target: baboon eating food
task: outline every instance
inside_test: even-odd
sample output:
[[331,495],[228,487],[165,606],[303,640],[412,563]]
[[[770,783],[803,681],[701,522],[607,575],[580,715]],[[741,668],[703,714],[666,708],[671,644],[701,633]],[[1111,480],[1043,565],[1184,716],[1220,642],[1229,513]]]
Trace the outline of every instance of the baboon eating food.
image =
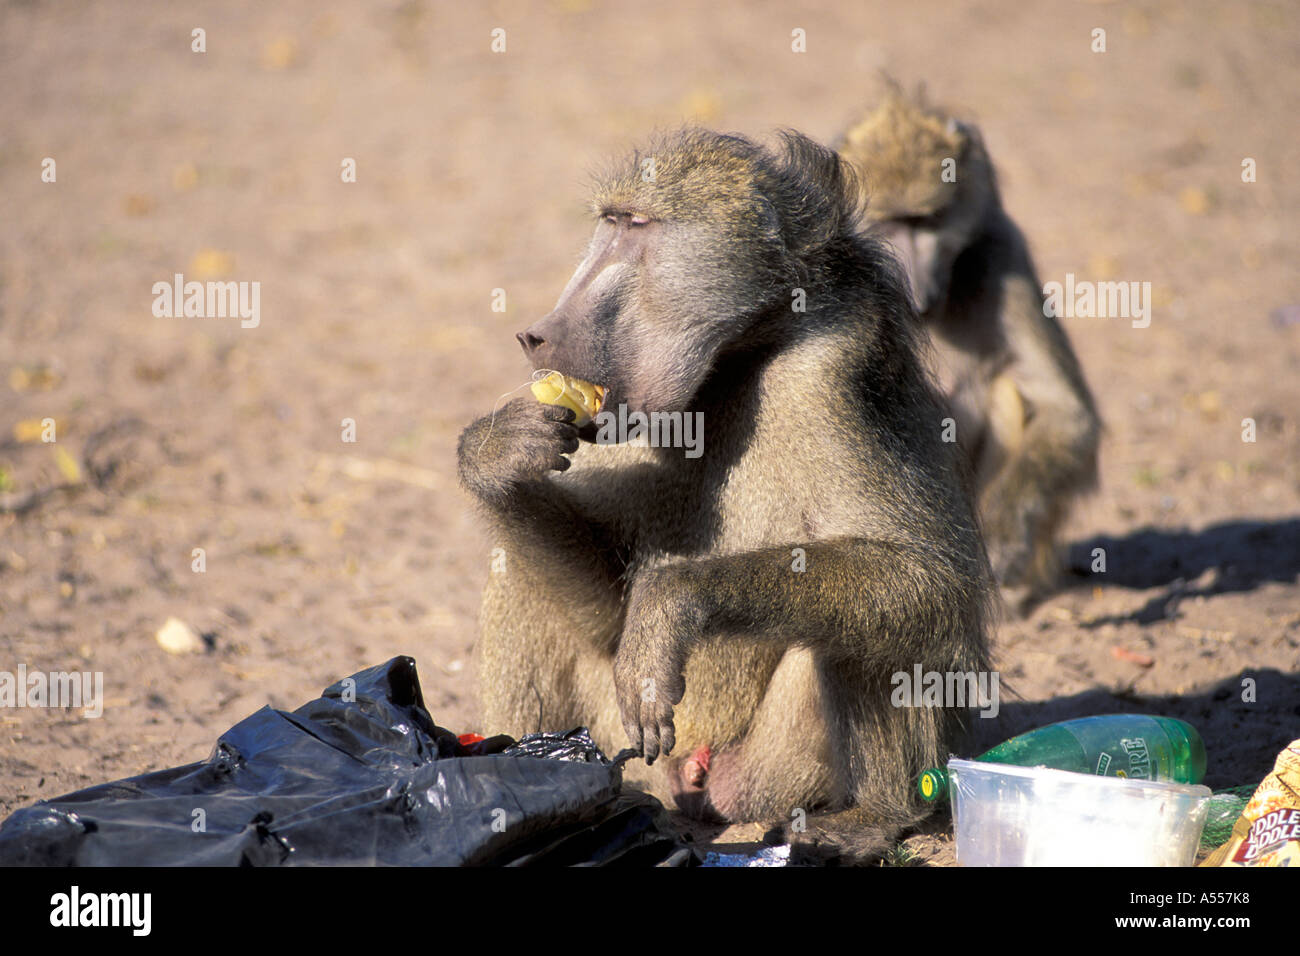
[[978,131],[894,89],[879,107],[852,126],[837,145],[841,157],[854,167],[866,196],[868,230],[893,248],[908,273],[916,307],[931,334],[940,384],[951,404],[956,436],[975,474],[980,517],[995,572],[1011,605],[1023,607],[1052,583],[1057,573],[1057,533],[1074,498],[1096,485],[1100,419],[1078,363],[1060,323],[1044,311],[1044,296],[1023,235],[1002,208],[993,169]]
[[[965,724],[965,707],[892,707],[891,675],[914,670],[969,673],[986,670],[990,574],[958,452],[941,440],[942,403],[916,353],[917,320],[893,258],[857,230],[858,192],[852,173],[833,152],[792,131],[772,151],[741,137],[691,129],[665,138],[604,176],[594,197],[596,234],[553,311],[517,337],[534,366],[600,386],[598,419],[577,429],[573,409],[519,398],[466,428],[459,444],[460,479],[490,521],[498,559],[484,592],[480,644],[486,728],[513,734],[585,724],[610,754],[630,739],[651,765],[649,782],[696,818],[797,825],[784,827],[799,856],[868,860],[921,814],[913,795],[917,774],[948,757]],[[691,415],[707,429],[694,455],[670,442],[609,440],[596,427],[616,412],[627,420]]]

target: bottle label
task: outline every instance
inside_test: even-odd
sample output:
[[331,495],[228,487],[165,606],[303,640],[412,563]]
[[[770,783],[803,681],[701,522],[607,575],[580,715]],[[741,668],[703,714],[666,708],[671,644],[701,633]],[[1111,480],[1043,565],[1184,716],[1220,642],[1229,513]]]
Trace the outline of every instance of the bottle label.
[[1151,779],[1150,755],[1146,741],[1142,738],[1122,738],[1120,742],[1121,746],[1128,755],[1128,772],[1118,771],[1116,776],[1127,776],[1137,779]]

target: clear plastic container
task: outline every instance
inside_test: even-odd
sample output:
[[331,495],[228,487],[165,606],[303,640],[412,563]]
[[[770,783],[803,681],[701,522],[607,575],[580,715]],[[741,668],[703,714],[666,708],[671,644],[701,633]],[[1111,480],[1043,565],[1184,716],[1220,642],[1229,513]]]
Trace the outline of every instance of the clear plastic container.
[[948,765],[959,864],[967,866],[1192,866],[1207,813],[1211,790],[1204,786],[1098,776],[1059,770],[953,759]]

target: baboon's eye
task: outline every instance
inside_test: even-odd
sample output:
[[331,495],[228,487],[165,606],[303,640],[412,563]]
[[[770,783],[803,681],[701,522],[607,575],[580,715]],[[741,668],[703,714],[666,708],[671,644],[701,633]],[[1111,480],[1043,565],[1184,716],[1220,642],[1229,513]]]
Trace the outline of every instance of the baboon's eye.
[[603,218],[611,223],[618,224],[621,220],[626,218],[630,226],[643,226],[650,223],[650,217],[640,214],[621,212],[607,212],[603,214]]

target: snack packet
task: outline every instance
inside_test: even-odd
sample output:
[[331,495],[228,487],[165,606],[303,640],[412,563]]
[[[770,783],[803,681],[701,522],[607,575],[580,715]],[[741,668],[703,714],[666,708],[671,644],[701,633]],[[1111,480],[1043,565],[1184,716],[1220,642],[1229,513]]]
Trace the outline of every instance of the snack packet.
[[1300,739],[1292,742],[1279,754],[1273,770],[1261,783],[1239,817],[1227,842],[1202,862],[1201,866],[1300,866]]

